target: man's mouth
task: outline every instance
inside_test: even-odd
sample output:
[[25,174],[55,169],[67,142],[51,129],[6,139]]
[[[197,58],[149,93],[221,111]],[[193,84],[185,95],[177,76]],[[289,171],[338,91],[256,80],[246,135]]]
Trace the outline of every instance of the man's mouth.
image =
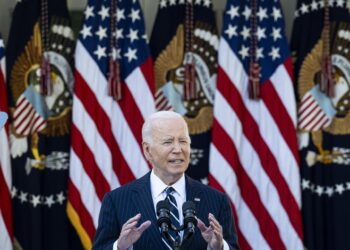
[[185,161],[181,159],[175,159],[173,160],[169,160],[170,163],[179,164],[183,163]]

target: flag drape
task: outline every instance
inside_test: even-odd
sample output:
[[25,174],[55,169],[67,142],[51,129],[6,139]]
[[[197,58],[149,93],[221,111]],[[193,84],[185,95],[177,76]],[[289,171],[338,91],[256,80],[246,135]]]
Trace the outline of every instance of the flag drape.
[[[142,140],[141,129],[144,121],[154,110],[153,64],[147,43],[142,12],[138,1],[120,0],[114,2],[101,0],[97,1],[89,0],[85,12],[85,18],[76,49],[75,58],[75,82],[73,102],[73,115],[70,164],[69,193],[69,201],[67,209],[70,219],[75,227],[86,249],[90,249],[98,223],[98,217],[102,199],[105,193],[143,175],[149,171],[149,166],[143,155],[141,145]],[[108,90],[110,86],[109,77],[112,72],[109,64],[119,62],[121,86],[121,99],[117,100],[110,96]],[[114,12],[117,20],[111,20]],[[115,30],[111,31],[111,26],[115,26]],[[114,5],[115,9],[110,8]]]
[[[3,250],[12,250],[13,230],[12,222],[11,199],[11,195],[10,193],[12,184],[11,167],[10,153],[9,149],[9,143],[8,124],[7,122],[3,128],[0,127],[0,201],[1,199],[0,208],[0,244]],[[0,111],[3,112],[8,113],[7,92],[7,88],[5,80],[6,79],[5,62],[5,52],[4,43],[0,35]]]
[[[242,249],[303,249],[303,236],[300,209],[301,209],[299,162],[296,135],[296,110],[292,77],[292,64],[284,29],[284,22],[279,1],[257,1],[255,35],[251,31],[253,1],[228,0],[224,14],[224,23],[221,41],[220,39],[217,87],[215,94],[213,132],[210,150],[209,173],[209,184],[227,193],[231,201],[238,231],[239,241]],[[248,91],[250,57],[252,47],[252,34],[257,37],[256,52],[257,61],[260,66],[260,98],[256,100],[250,99]]]
[[[11,193],[12,197],[14,237],[14,247],[21,249],[34,249],[38,250],[49,249],[81,249],[82,247],[78,237],[68,219],[66,211],[70,140],[70,133],[73,75],[72,71],[75,42],[74,35],[70,25],[70,21],[66,1],[58,0],[29,0],[17,2],[14,10],[6,52],[7,74],[10,121],[10,147],[13,182]],[[44,92],[46,88],[50,88],[51,92]]]
[[[295,61],[294,66],[297,85],[299,150],[301,159],[302,209],[305,240],[305,247],[311,250],[315,249],[319,250],[332,249],[336,250],[348,248],[349,244],[350,220],[350,191],[350,74],[350,24],[349,1],[313,1],[299,0],[296,7],[291,46]],[[322,83],[325,78],[323,63],[326,54],[330,55],[330,63],[332,67],[331,79],[333,79],[334,95],[330,96],[322,90]],[[329,20],[325,18],[325,12],[329,12]]]

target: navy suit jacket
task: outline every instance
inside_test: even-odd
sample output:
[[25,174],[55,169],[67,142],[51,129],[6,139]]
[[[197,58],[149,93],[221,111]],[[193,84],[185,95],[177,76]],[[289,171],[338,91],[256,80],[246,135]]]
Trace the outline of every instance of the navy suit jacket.
[[[99,224],[95,236],[93,246],[93,250],[104,249],[112,249],[114,243],[119,237],[123,224],[129,219],[139,213],[141,214],[140,224],[147,220],[151,221],[150,227],[146,229],[138,241],[133,246],[134,250],[140,249],[147,250],[155,249],[159,250],[163,249],[167,249],[165,245],[162,241],[160,231],[157,225],[157,219],[152,197],[151,193],[150,178],[150,172],[144,176],[128,184],[114,190],[106,194],[103,200],[99,217]],[[222,226],[224,238],[232,249],[239,249],[236,232],[229,201],[226,195],[186,176],[186,197],[187,201],[193,201],[196,205],[197,215],[208,227],[208,213],[212,213]],[[196,228],[196,232],[188,241],[184,243],[181,249],[207,249],[207,244],[204,240],[198,228]]]

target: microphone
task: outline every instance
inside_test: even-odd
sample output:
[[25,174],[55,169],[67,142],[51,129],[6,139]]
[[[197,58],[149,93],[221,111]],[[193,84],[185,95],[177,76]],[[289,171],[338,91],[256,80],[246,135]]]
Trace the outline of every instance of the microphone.
[[169,228],[171,224],[170,215],[170,210],[168,202],[164,201],[166,200],[162,200],[158,202],[156,206],[157,214],[158,217],[157,222],[158,225],[161,229],[161,233],[165,235],[167,238],[170,237],[169,232]]
[[196,212],[195,203],[191,201],[186,201],[188,202],[183,203],[182,210],[183,210],[184,224],[186,230],[186,228],[188,229],[184,236],[184,240],[186,240],[192,236],[194,234],[196,226],[197,226]]

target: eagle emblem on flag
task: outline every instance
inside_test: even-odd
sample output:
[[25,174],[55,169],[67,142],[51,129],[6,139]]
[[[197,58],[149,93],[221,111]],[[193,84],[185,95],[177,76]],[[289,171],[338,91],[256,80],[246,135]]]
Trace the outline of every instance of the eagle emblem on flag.
[[[33,167],[41,170],[49,165],[54,168],[60,165],[59,169],[63,168],[61,162],[66,162],[65,166],[68,167],[68,159],[57,159],[62,157],[66,158],[69,154],[61,154],[64,152],[53,152],[49,157],[39,150],[39,145],[40,135],[51,136],[60,136],[69,133],[72,100],[73,78],[71,63],[67,58],[74,52],[74,37],[72,29],[68,26],[67,20],[60,18],[53,18],[50,27],[50,49],[44,52],[41,38],[41,34],[38,22],[34,25],[32,37],[28,41],[24,51],[17,59],[14,64],[11,74],[11,91],[15,104],[11,111],[12,118],[13,122],[11,130],[11,141],[12,139],[11,153],[13,157],[19,157],[28,151],[28,143],[29,141],[33,159],[28,159],[26,166],[27,173]],[[52,87],[51,94],[43,95],[40,82],[41,78],[41,59],[43,54],[48,58],[50,66],[50,76]]]
[[325,150],[323,147],[323,137],[325,132],[334,135],[343,135],[350,134],[350,48],[350,41],[348,37],[350,33],[350,25],[345,23],[340,22],[339,24],[332,23],[332,29],[331,37],[334,41],[331,47],[331,60],[333,69],[334,87],[334,96],[326,96],[320,89],[319,84],[321,80],[321,69],[322,71],[321,60],[323,44],[321,37],[309,54],[305,57],[300,70],[298,91],[301,98],[298,113],[298,127],[301,132],[301,146],[306,147],[310,142],[309,137],[307,133],[311,132],[311,140],[318,150],[318,152],[309,151],[306,157],[307,164],[311,167],[318,161],[324,164],[330,164],[338,162],[346,162],[350,165],[349,155],[350,150],[345,148],[336,147],[331,150]]

